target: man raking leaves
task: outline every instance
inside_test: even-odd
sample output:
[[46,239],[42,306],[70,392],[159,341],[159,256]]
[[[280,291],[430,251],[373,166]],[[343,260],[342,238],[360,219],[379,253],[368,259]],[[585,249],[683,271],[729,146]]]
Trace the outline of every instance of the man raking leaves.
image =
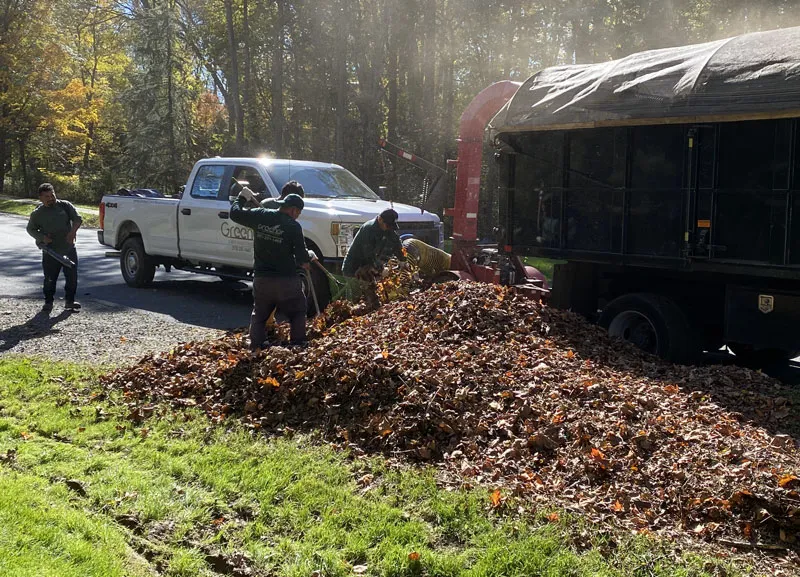
[[76,232],[83,222],[71,202],[57,199],[52,183],[44,183],[39,187],[38,192],[41,204],[31,213],[26,231],[36,240],[37,246],[43,251],[42,264],[44,274],[43,291],[45,300],[43,311],[52,311],[58,277],[63,267],[65,280],[65,310],[79,311],[82,305],[75,301],[78,278],[78,260],[75,244]]
[[405,262],[405,257],[402,245],[397,233],[397,226],[398,213],[392,209],[386,209],[379,216],[363,224],[358,231],[344,259],[342,273],[346,277],[350,277],[359,280],[362,295],[370,308],[377,308],[381,305],[376,291],[376,281],[380,276],[386,263],[393,257]]

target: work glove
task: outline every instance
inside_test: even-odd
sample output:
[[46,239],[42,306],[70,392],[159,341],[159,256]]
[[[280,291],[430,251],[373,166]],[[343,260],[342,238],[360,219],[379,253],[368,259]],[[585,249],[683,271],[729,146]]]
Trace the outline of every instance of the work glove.
[[309,258],[311,261],[318,260],[318,258],[316,254],[313,250],[309,249],[307,249]]
[[255,194],[252,190],[245,186],[243,187],[238,196],[243,199],[249,204],[257,206],[260,205]]

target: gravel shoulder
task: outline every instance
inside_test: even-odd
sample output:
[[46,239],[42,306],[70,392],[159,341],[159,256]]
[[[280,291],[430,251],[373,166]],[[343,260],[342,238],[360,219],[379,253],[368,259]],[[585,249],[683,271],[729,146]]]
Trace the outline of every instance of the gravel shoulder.
[[220,337],[225,331],[184,324],[166,315],[142,311],[96,300],[82,300],[83,310],[77,313],[64,311],[64,300],[56,300],[53,310],[48,313],[42,311],[42,298],[15,298],[1,297],[0,302],[0,355],[16,354],[63,361],[122,366],[132,364],[145,354],[169,350],[180,343]]

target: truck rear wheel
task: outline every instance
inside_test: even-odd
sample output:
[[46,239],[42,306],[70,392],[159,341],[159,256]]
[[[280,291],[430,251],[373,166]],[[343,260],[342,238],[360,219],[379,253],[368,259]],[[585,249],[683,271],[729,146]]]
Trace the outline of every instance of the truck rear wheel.
[[130,237],[124,242],[121,250],[120,263],[121,271],[124,279],[127,284],[132,287],[139,288],[147,285],[153,280],[155,273],[155,265],[147,254],[144,249],[143,243],[140,237]]
[[699,355],[700,349],[695,332],[683,311],[675,302],[664,296],[645,293],[636,293],[622,296],[609,303],[602,312],[599,321],[600,325],[607,329],[610,335],[628,341],[645,351],[659,356],[666,360],[677,363],[690,363]]

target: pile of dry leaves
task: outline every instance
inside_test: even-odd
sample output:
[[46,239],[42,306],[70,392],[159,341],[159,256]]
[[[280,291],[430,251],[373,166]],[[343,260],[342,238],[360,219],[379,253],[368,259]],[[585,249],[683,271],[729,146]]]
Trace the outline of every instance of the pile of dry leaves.
[[[385,306],[373,313],[338,322],[319,320],[308,350],[271,349],[256,356],[247,352],[241,335],[186,345],[167,354],[145,357],[138,365],[107,375],[105,385],[125,391],[133,420],[149,415],[157,402],[168,401],[173,407],[198,406],[216,420],[237,416],[254,429],[320,429],[331,441],[358,451],[375,452],[438,464],[454,478],[491,487],[493,504],[501,508],[509,494],[533,500],[557,499],[596,520],[672,536],[687,535],[730,543],[797,550],[800,519],[800,458],[794,437],[797,413],[776,381],[750,370],[724,366],[688,367],[670,365],[610,339],[604,332],[572,314],[547,308],[512,290],[484,284],[448,283]],[[339,305],[330,312],[337,320],[353,313],[350,307]]]

